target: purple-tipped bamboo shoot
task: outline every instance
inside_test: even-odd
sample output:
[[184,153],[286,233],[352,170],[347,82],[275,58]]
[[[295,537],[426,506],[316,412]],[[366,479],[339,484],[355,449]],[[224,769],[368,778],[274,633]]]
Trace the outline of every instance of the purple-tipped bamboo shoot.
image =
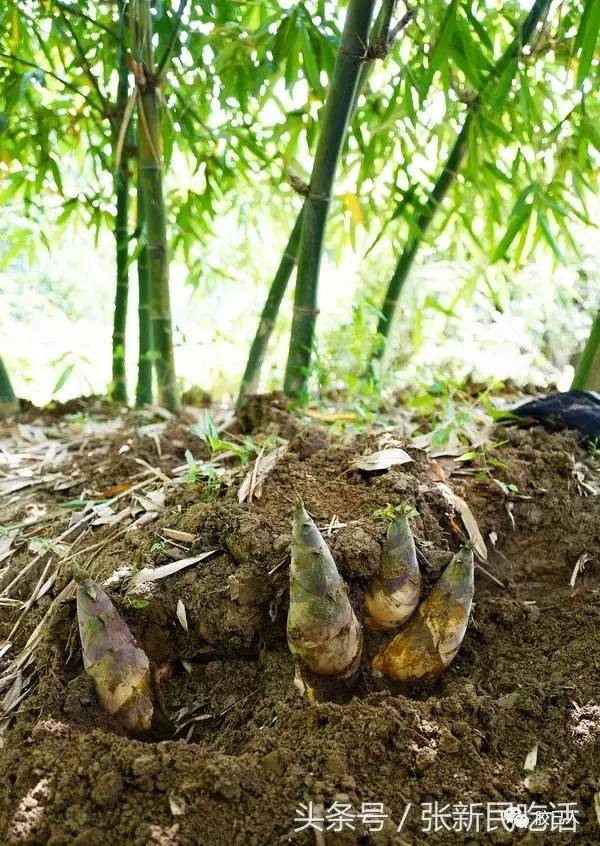
[[74,576],[77,582],[77,612],[84,667],[93,680],[98,698],[103,708],[110,714],[116,717],[130,733],[139,733],[150,729],[153,713],[153,706],[150,683],[150,668],[147,656],[136,643],[130,630],[115,608],[107,594],[80,568],[74,568]]
[[313,673],[324,676],[349,676],[358,666],[362,652],[362,630],[349,601],[346,586],[338,571],[330,551],[313,521],[299,500],[294,509],[290,577],[290,601],[287,624],[287,634],[290,651]]
[[389,526],[383,553],[382,565],[372,580],[365,595],[365,626],[374,629],[387,629],[400,626],[410,618],[418,606],[420,590],[421,578],[414,541],[407,516],[399,515]]
[[399,634],[377,654],[372,663],[373,667],[393,679],[404,682],[438,676],[453,661],[462,643],[467,627],[471,610],[474,590],[474,562],[472,550],[465,547],[454,556],[429,596],[419,607],[417,612]]

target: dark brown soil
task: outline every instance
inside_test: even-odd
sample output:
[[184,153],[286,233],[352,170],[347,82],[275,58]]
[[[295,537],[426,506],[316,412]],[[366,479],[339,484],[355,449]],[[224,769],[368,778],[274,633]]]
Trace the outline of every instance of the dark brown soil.
[[[37,656],[38,685],[22,703],[0,749],[0,844],[166,844],[176,846],[269,846],[280,843],[316,844],[533,843],[600,843],[594,796],[600,789],[600,498],[589,491],[599,474],[571,436],[508,428],[497,435],[507,441],[493,453],[502,464],[451,476],[448,483],[469,502],[491,554],[485,566],[505,587],[477,571],[476,605],[463,647],[453,665],[435,682],[404,690],[373,674],[368,662],[386,635],[368,632],[361,671],[351,681],[305,679],[313,700],[294,685],[294,665],[285,640],[291,506],[298,493],[325,534],[358,613],[362,613],[362,591],[379,564],[386,523],[382,508],[407,503],[419,511],[414,525],[427,591],[460,543],[457,523],[423,454],[386,432],[334,437],[318,427],[301,428],[281,403],[250,408],[242,422],[246,431],[261,429],[290,439],[288,449],[263,483],[262,496],[250,505],[237,503],[238,481],[209,500],[202,484],[173,493],[158,524],[194,534],[193,551],[220,549],[215,556],[183,572],[130,591],[122,581],[110,592],[155,666],[157,714],[151,735],[134,741],[101,709],[79,659],[72,600],[61,604]],[[424,833],[421,803],[577,803],[581,823],[576,833]],[[138,567],[164,563],[170,550],[152,548],[156,527],[129,532],[102,550],[91,566],[96,579],[106,578],[126,563]],[[383,803],[386,820],[378,833],[357,820],[342,832],[295,831],[300,802],[324,809],[341,802],[359,812],[363,803]],[[386,446],[405,446],[415,462],[369,476],[351,468],[355,456]],[[133,469],[116,460],[88,485],[118,485]],[[165,468],[181,463],[187,437],[183,425],[160,460]],[[175,612],[179,598],[185,603],[190,633],[184,631]],[[573,588],[568,584],[576,563],[585,552],[588,559]],[[525,757],[538,744],[534,772],[524,771]],[[10,609],[0,609],[4,629],[12,620]],[[412,807],[401,833],[396,832],[409,802]],[[55,594],[69,581],[64,573],[52,588]]]

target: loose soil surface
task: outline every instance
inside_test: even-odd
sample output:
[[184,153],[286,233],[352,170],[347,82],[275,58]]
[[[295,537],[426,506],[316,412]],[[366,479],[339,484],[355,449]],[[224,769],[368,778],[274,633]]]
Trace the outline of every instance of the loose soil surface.
[[[88,528],[78,548],[40,557],[9,594],[25,603],[39,583],[47,562],[57,571],[55,581],[27,610],[11,648],[0,658],[0,672],[11,663],[42,620],[43,636],[24,674],[31,679],[23,697],[7,714],[0,753],[0,844],[165,844],[165,846],[275,846],[275,844],[600,843],[600,476],[592,454],[579,448],[573,435],[510,427],[493,433],[495,462],[477,465],[445,458],[433,463],[396,430],[373,429],[361,434],[339,434],[291,416],[281,401],[254,402],[231,431],[240,444],[248,431],[257,446],[288,445],[261,484],[261,498],[238,503],[238,490],[247,469],[225,455],[219,487],[210,479],[167,485],[190,449],[198,462],[210,460],[210,451],[189,430],[189,421],[163,423],[163,429],[139,435],[140,423],[125,417],[117,428],[101,431],[69,446],[60,466],[62,489],[54,478],[1,498],[0,523],[24,522],[71,501],[124,495],[113,511],[129,503],[126,489],[141,478],[158,489],[165,480],[163,503],[146,523],[134,513],[132,529],[119,522]],[[362,592],[379,565],[386,528],[385,506],[407,504],[418,510],[413,525],[423,570],[424,595],[461,543],[459,514],[453,512],[437,485],[444,471],[447,483],[467,500],[488,548],[487,573],[476,569],[476,602],[462,650],[439,680],[403,688],[378,675],[369,668],[371,657],[390,634],[367,632],[361,670],[351,680],[317,679],[304,672],[295,682],[295,665],[285,643],[291,505],[298,494],[321,529],[347,583],[354,608],[362,616]],[[90,679],[84,674],[75,622],[68,558],[86,566],[99,582],[112,578],[107,589],[153,663],[156,714],[152,732],[134,740],[99,707]],[[575,803],[580,817],[577,832],[486,831],[487,803]],[[0,561],[0,589],[5,587],[32,558],[32,531],[56,540],[73,518],[26,530],[28,543],[20,543],[8,563]],[[137,570],[215,549],[214,555],[169,577],[132,588],[122,569]],[[386,447],[405,447],[414,461],[370,475],[351,466],[358,456]],[[327,817],[331,829],[299,831],[302,804]],[[23,605],[0,605],[0,652]],[[431,832],[422,816],[433,802],[452,812]],[[460,829],[460,805],[483,810],[479,834],[473,821]],[[381,803],[380,822],[360,816],[370,803]],[[336,832],[335,809],[355,814]],[[52,420],[54,435],[70,431],[64,418]],[[164,529],[189,533],[184,543],[169,539]],[[176,610],[183,601],[187,633]]]

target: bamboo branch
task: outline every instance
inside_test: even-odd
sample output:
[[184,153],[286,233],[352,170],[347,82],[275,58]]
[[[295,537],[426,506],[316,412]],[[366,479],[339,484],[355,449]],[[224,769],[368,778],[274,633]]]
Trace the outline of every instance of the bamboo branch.
[[123,39],[114,30],[89,16],[74,6],[66,3],[60,2],[60,0],[53,0],[53,4],[63,12],[71,14],[92,24],[99,29],[105,32],[120,43]]
[[95,91],[104,114],[112,121],[109,105],[109,100],[103,93],[96,77],[93,73],[89,64],[84,50],[78,37],[67,16],[63,10],[62,15],[63,19],[76,48],[82,66],[85,74]]
[[513,59],[517,57],[522,49],[531,39],[535,32],[537,25],[549,10],[552,0],[535,0],[517,35],[496,63],[481,86],[480,90],[467,109],[462,127],[449,154],[448,158],[432,189],[401,254],[386,291],[377,328],[377,340],[372,351],[370,367],[372,374],[374,361],[383,356],[399,297],[403,288],[421,243],[439,207],[445,198],[459,171],[467,149],[468,140],[475,116],[481,107],[487,90],[492,86]]
[[156,75],[159,80],[161,78],[170,59],[180,30],[182,19],[188,0],[180,0],[180,4],[178,9],[168,43],[163,55],[159,61],[157,67]]
[[17,55],[10,53],[0,52],[0,58],[10,60],[38,70],[56,80],[66,88],[84,99],[91,106],[98,111],[104,116],[104,111],[94,100],[84,93],[78,88],[57,74]]

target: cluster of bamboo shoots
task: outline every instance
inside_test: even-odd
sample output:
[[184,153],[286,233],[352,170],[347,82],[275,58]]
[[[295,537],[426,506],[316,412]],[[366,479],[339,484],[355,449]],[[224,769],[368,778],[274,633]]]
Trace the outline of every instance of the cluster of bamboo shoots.
[[[401,631],[373,658],[373,668],[396,680],[406,681],[436,676],[452,662],[462,643],[470,615],[474,585],[473,551],[465,546],[454,556],[427,598],[419,604],[421,579],[414,540],[406,514],[400,514],[390,523],[384,547],[381,565],[365,592],[364,624],[370,629],[394,629],[402,626]],[[325,541],[299,500],[294,510],[290,580],[290,601],[287,630],[290,650],[310,670],[318,675],[343,676],[352,674],[360,662],[363,639],[362,629],[349,601],[347,590]]]
[[[373,667],[394,679],[404,681],[436,676],[449,665],[460,648],[467,626],[473,598],[473,552],[465,547],[454,556],[428,597],[419,604],[421,580],[414,541],[406,514],[400,514],[389,525],[381,565],[365,592],[364,622],[369,629],[402,629],[373,659]],[[288,643],[291,651],[310,671],[323,676],[348,676],[357,670],[363,650],[363,630],[350,602],[346,586],[338,571],[329,548],[302,503],[298,501],[294,510],[290,576],[290,600],[287,624]],[[129,732],[136,733],[150,729],[153,713],[149,661],[106,593],[82,570],[75,568],[77,587],[77,611],[84,667],[93,680],[99,701],[107,712],[117,718]]]

